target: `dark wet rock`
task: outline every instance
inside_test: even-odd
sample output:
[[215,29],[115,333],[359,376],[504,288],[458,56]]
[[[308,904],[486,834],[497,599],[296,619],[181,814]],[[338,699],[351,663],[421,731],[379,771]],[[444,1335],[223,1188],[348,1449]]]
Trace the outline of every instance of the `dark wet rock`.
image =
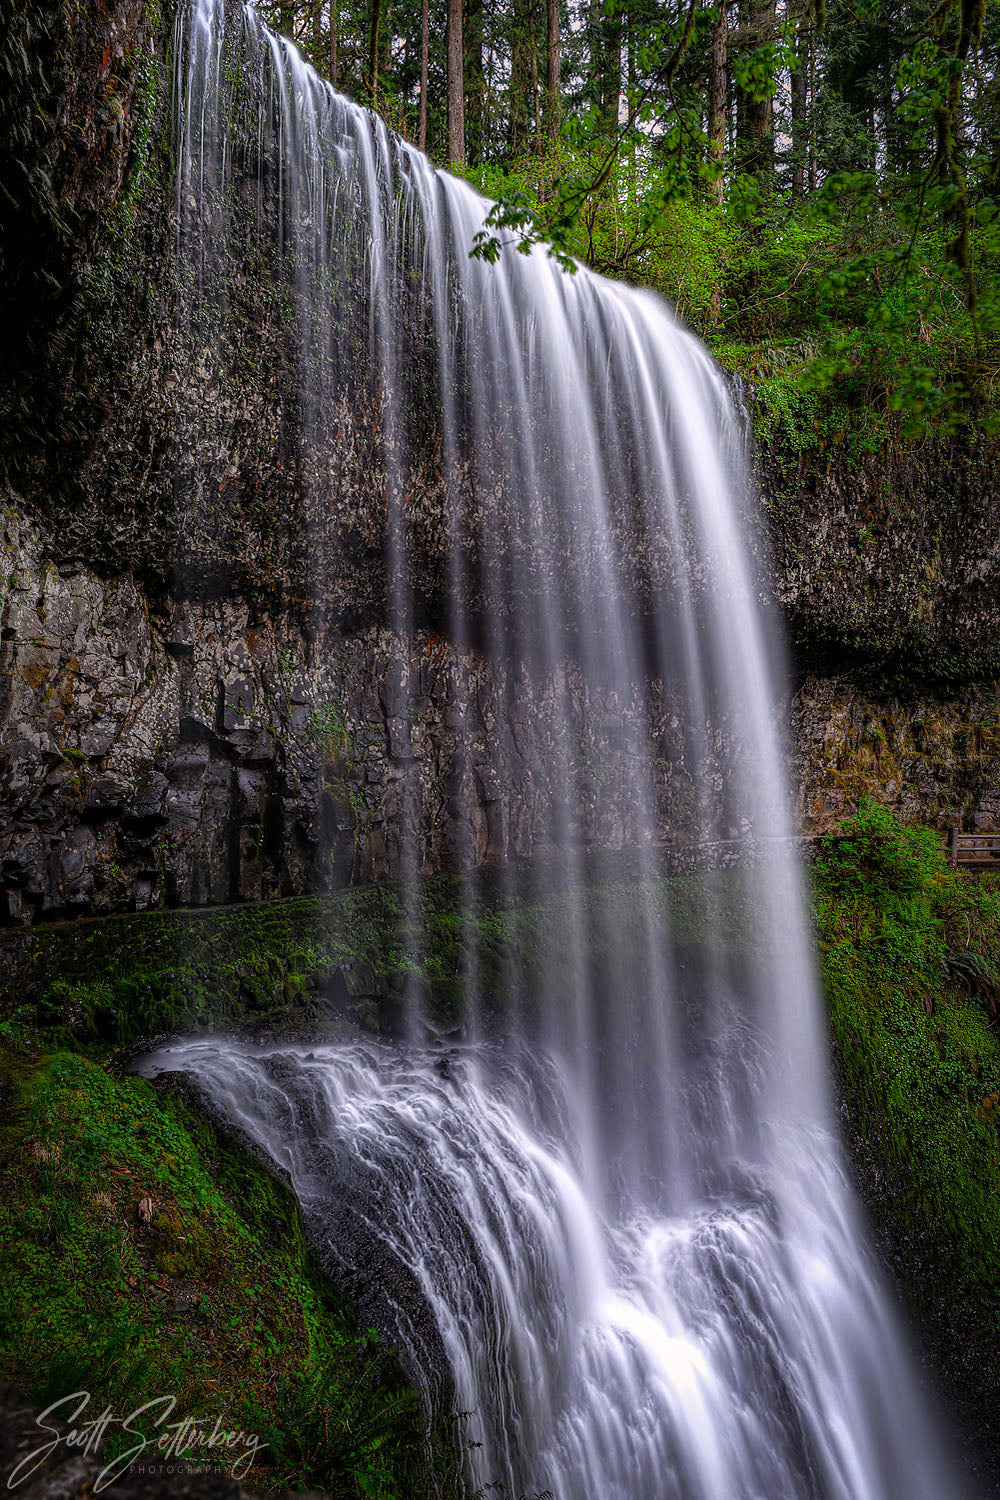
[[[553,750],[558,718],[552,685],[516,664],[500,665],[420,631],[405,639],[380,626],[317,637],[280,615],[263,618],[237,597],[185,603],[182,620],[191,652],[171,651],[179,611],[153,611],[138,580],[124,575],[109,583],[79,567],[69,580],[50,568],[52,536],[9,513],[3,530],[10,571],[0,663],[0,882],[8,922],[163,905],[203,905],[327,891],[348,883],[398,877],[413,859],[425,873],[531,856],[543,848],[565,772]],[[587,691],[571,666],[579,774],[602,817],[579,828],[596,847],[621,847],[634,835],[637,816],[613,759],[598,755],[610,719],[642,723],[642,695],[617,705]],[[664,761],[657,769],[663,824],[680,829],[693,802],[686,766]],[[106,731],[101,755],[83,750],[97,704]],[[425,692],[429,649],[445,693]],[[47,633],[42,667],[33,646],[40,623]]]

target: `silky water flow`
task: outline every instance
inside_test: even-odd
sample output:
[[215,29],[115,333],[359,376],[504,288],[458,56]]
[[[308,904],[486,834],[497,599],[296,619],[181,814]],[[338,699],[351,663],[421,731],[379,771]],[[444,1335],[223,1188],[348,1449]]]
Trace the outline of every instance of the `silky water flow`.
[[[272,243],[294,310],[301,452],[322,511],[328,430],[346,400],[375,411],[385,515],[386,619],[404,642],[416,622],[418,451],[432,429],[445,513],[439,573],[448,638],[518,668],[548,712],[552,794],[534,889],[530,864],[505,893],[536,911],[533,963],[486,982],[473,878],[461,882],[464,1022],[451,1036],[434,1038],[417,1002],[400,1038],[253,1044],[211,1035],[173,1042],[139,1063],[144,1072],[182,1071],[290,1180],[317,1243],[350,1284],[352,1275],[415,1382],[467,1419],[469,1485],[501,1483],[512,1497],[548,1489],[557,1500],[944,1500],[957,1496],[844,1177],[828,1094],[820,1002],[788,813],[778,715],[783,676],[755,556],[752,495],[743,470],[741,429],[722,375],[655,296],[504,248],[495,264],[469,255],[488,205],[328,85],[247,7],[195,0],[177,34],[178,223],[184,299],[203,316],[223,298],[224,256],[241,237]],[[733,868],[667,879],[659,738],[665,714],[676,727],[689,773],[688,833],[745,853]],[[421,835],[403,783],[402,893],[409,931],[419,930]],[[602,840],[630,851],[628,867],[594,876],[592,853]],[[337,568],[316,529],[316,574]]]

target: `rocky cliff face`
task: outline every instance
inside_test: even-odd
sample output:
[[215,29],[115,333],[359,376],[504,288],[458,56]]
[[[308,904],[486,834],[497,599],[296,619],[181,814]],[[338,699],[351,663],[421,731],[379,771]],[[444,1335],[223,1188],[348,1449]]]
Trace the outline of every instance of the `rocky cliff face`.
[[918,683],[879,693],[848,677],[808,674],[801,683],[792,701],[793,769],[797,779],[799,823],[807,833],[822,833],[833,827],[866,796],[892,808],[901,821],[913,825],[925,824],[942,830],[954,825],[975,831],[1000,830],[1000,697],[996,683],[987,680],[934,689]]
[[987,831],[1000,828],[1000,587],[1000,509],[995,451],[972,434],[961,440],[898,444],[888,436],[874,451],[849,453],[845,448],[794,450],[779,440],[759,453],[759,477],[768,520],[775,589],[791,643],[797,685],[791,706],[794,776],[799,786],[799,821],[807,833],[826,831],[869,796],[891,807],[904,822]]
[[785,614],[799,666],[838,676],[848,672],[878,694],[904,683],[939,687],[995,679],[1000,671],[1000,503],[996,446],[978,435],[972,419],[967,433],[955,438],[904,442],[890,431],[871,430],[862,442],[851,445],[846,431],[839,442],[792,444],[777,423],[766,438],[758,460],[759,481],[767,512],[776,594]]
[[[198,905],[328,890],[344,883],[392,878],[413,867],[427,872],[545,854],[554,829],[568,817],[585,846],[615,851],[635,844],[639,818],[629,798],[627,725],[645,721],[644,693],[626,703],[589,692],[572,664],[556,680],[521,662],[504,667],[425,630],[403,638],[383,626],[319,633],[238,596],[197,601],[148,595],[131,575],[103,579],[77,561],[54,563],[52,542],[10,505],[3,514],[3,634],[0,643],[0,862],[8,919],[163,905]],[[663,830],[690,834],[698,813],[681,715],[660,699],[654,704],[655,792]]]
[[[502,667],[449,641],[443,556],[454,527],[465,537],[470,575],[485,566],[477,541],[504,498],[462,492],[457,516],[449,512],[430,422],[411,465],[415,631],[405,639],[386,628],[386,499],[372,440],[372,392],[361,384],[325,414],[323,452],[304,463],[288,289],[265,239],[226,270],[226,292],[207,319],[185,320],[171,144],[172,10],[114,0],[97,10],[73,3],[11,15],[3,66],[16,75],[21,41],[39,65],[12,79],[23,110],[4,121],[3,313],[10,351],[0,374],[4,489],[0,569],[0,920],[148,905],[219,903],[390,877],[405,868],[404,823],[418,827],[412,858],[425,869],[543,853],[562,790],[553,695],[567,684],[538,680],[527,663]],[[997,725],[1000,540],[989,456],[971,447],[794,451],[778,437],[761,455],[769,547],[800,676],[791,714],[804,829],[824,829],[869,792],[921,821],[1000,827],[1000,731]],[[608,849],[628,844],[631,824],[620,771],[621,725],[637,706],[590,701],[568,665],[583,840]],[[685,837],[700,826],[679,716],[661,702],[654,727],[657,808],[665,837]],[[670,574],[666,555],[636,560],[650,590]]]

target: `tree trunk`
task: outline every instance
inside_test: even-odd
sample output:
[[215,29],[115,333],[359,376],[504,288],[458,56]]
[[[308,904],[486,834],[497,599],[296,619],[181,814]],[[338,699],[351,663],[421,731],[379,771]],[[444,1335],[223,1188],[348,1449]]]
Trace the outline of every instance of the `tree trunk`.
[[710,196],[718,204],[723,204],[725,192],[724,164],[725,160],[728,50],[728,31],[727,0],[718,0],[712,35],[712,47],[710,68],[708,139],[709,158],[718,172],[709,185]]
[[448,154],[451,164],[464,164],[466,159],[464,105],[463,16],[463,0],[448,0],[446,34]]
[[605,16],[602,0],[593,0],[591,11],[591,75],[599,103],[601,132],[610,139],[618,130],[622,75],[623,17],[618,9],[610,16]]
[[379,37],[382,7],[382,0],[369,0],[369,27],[367,85],[369,102],[372,107],[377,107],[378,87]]
[[[773,118],[773,102],[770,95],[762,99],[754,98],[751,93],[740,91],[738,114],[741,166],[744,171],[751,175],[762,177],[773,171],[774,159]],[[741,26],[751,50],[758,50],[774,40],[775,8],[774,0],[743,0],[741,7]]]
[[483,41],[483,0],[467,0],[464,24],[465,138],[467,160],[474,165],[483,159],[486,145],[485,106],[485,83]]
[[312,61],[315,68],[321,73],[323,72],[322,26],[322,0],[311,0],[311,33]]
[[422,151],[426,151],[428,99],[429,22],[429,0],[422,0],[421,15],[420,91],[418,138],[418,148]]
[[807,43],[800,29],[791,77],[792,190],[793,201],[802,201],[805,191],[808,150],[807,123],[808,56]]
[[[764,99],[749,99],[748,122],[751,134],[753,169],[759,173],[764,173],[773,169],[773,99],[770,94]],[[763,46],[771,42],[774,36],[775,10],[774,0],[755,0],[753,7],[753,22],[756,46]]]
[[335,87],[339,84],[339,0],[330,0],[329,11],[329,76],[331,84]]
[[294,5],[290,3],[282,3],[278,9],[278,30],[280,34],[290,39],[294,38]]
[[809,160],[808,185],[810,194],[815,193],[818,183],[818,172],[816,86],[816,56],[814,39],[809,40],[809,101],[811,105],[811,117],[809,131]]
[[560,0],[547,0],[546,21],[547,60],[546,75],[546,128],[549,138],[554,141],[558,134],[561,122],[562,107],[561,92],[561,53]]
[[[625,49],[627,64],[625,79],[628,108],[631,111],[638,96],[638,86],[636,24],[634,15],[630,12],[626,26]],[[635,212],[637,200],[638,164],[635,134],[633,131],[628,147],[628,169],[627,200],[630,211]]]
[[508,151],[511,159],[517,159],[527,148],[533,122],[531,69],[532,57],[532,32],[531,0],[514,0],[511,36],[508,120]]
[[392,67],[393,21],[392,5],[393,0],[382,0],[378,49],[378,76],[380,80],[390,75]]
[[533,121],[534,146],[536,151],[541,151],[542,131],[542,120],[539,81],[537,33],[535,15],[534,0],[531,0],[529,11],[530,23],[531,98],[531,109]]

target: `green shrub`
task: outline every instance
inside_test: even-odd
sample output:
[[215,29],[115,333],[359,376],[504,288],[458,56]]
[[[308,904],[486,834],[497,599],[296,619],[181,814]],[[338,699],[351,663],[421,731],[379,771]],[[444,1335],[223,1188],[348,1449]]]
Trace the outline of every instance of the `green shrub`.
[[822,842],[822,856],[817,868],[817,876],[826,888],[877,896],[928,893],[939,884],[947,868],[946,855],[940,838],[930,828],[911,829],[900,825],[889,811],[869,799],[863,799],[856,815],[845,820],[838,833],[826,835]]

